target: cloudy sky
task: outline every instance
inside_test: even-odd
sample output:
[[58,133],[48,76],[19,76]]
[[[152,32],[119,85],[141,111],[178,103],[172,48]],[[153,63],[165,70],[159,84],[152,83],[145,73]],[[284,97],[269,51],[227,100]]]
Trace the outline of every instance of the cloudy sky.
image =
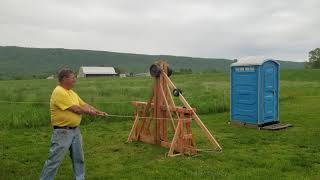
[[136,53],[177,55],[198,57],[237,58],[248,56],[265,56],[277,59],[283,59],[295,61],[307,61],[309,51],[320,46],[320,0],[314,0],[191,0],[83,0],[0,0],[0,46],[16,46],[99,50]]

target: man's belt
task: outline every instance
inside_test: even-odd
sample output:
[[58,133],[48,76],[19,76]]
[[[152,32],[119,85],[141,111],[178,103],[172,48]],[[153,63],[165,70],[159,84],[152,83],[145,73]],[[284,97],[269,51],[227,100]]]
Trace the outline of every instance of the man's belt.
[[76,129],[78,126],[73,127],[69,126],[53,126],[54,129]]

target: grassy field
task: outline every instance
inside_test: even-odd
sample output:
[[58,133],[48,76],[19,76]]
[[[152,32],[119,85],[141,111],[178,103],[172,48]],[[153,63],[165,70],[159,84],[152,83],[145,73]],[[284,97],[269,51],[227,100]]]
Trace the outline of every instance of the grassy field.
[[[178,75],[171,77],[175,84],[183,90],[184,95],[191,105],[196,107],[201,118],[208,128],[215,136],[223,148],[223,152],[203,152],[196,156],[169,158],[165,156],[167,149],[138,142],[125,143],[129,131],[133,122],[132,118],[98,118],[83,116],[81,129],[84,140],[84,145],[87,179],[149,179],[153,178],[168,179],[320,179],[320,123],[319,119],[320,85],[320,70],[291,70],[281,72],[280,107],[280,120],[285,123],[290,123],[295,126],[285,130],[272,132],[228,125],[229,115],[229,74],[220,73],[206,74]],[[52,89],[56,86],[55,80],[20,80],[18,81],[0,81],[0,146],[0,179],[37,179],[48,154],[52,130],[49,125],[49,116],[48,103]],[[133,78],[114,79],[108,78],[86,79],[78,80],[75,90],[86,101],[111,114],[122,115],[133,115],[133,108],[130,103],[131,100],[148,100],[152,78],[147,77]],[[70,159],[67,155],[58,172],[57,179],[72,179],[72,173]],[[205,147],[210,146],[197,127],[194,133],[199,144]]]

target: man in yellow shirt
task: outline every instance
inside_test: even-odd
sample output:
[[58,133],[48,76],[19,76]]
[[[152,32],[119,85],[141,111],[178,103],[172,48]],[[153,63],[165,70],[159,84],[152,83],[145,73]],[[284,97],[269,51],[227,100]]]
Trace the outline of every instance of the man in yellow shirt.
[[99,110],[86,103],[71,89],[76,81],[75,73],[68,69],[63,69],[58,74],[59,84],[54,90],[51,96],[50,103],[51,119],[51,123],[54,129],[53,134],[51,140],[51,146],[48,159],[45,162],[40,178],[41,180],[54,179],[59,166],[64,157],[65,153],[69,150],[72,161],[73,166],[73,170],[76,180],[85,179],[84,162],[84,158],[82,144],[82,138],[79,127],[81,120],[81,114],[88,114],[94,116],[98,115],[103,116],[107,116],[107,113]]

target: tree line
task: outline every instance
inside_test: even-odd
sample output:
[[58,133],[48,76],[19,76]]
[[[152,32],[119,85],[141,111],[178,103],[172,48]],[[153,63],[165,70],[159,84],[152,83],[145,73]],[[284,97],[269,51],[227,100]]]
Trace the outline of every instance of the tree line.
[[309,61],[305,63],[306,68],[319,69],[320,69],[320,48],[317,48],[309,52]]

